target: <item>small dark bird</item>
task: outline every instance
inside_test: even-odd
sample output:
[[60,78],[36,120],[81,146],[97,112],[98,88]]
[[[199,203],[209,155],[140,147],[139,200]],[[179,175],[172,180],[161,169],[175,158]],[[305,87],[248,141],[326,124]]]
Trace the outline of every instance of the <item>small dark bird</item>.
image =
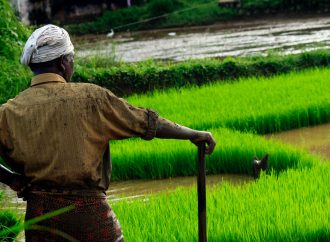
[[253,175],[255,179],[259,178],[261,170],[266,171],[268,171],[269,166],[268,162],[269,154],[267,154],[260,160],[256,157],[254,157],[253,162]]

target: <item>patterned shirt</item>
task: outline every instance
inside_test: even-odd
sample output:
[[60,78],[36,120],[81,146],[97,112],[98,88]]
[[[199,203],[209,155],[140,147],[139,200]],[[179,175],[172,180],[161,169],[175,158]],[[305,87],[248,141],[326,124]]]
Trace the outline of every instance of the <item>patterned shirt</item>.
[[104,153],[108,146],[109,140],[125,139],[131,137],[140,137],[148,140],[153,138],[156,132],[158,115],[151,110],[132,106],[122,99],[117,97],[108,90],[93,84],[79,83],[68,83],[59,75],[52,73],[46,73],[33,77],[30,87],[0,107],[0,154],[11,160],[9,165],[26,176],[35,185],[55,187],[106,190],[109,186],[111,167],[108,161],[102,159]]

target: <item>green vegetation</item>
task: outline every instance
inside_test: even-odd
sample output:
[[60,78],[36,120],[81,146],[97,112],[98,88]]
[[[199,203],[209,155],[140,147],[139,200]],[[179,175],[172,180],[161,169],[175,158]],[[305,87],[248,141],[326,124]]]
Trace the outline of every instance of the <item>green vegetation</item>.
[[[209,174],[226,173],[239,173],[248,174],[251,169],[251,159],[256,155],[260,157],[266,152],[271,153],[270,162],[274,170],[279,171],[293,167],[304,167],[312,165],[298,156],[295,150],[270,142],[251,134],[231,131],[224,129],[217,129],[220,127],[263,134],[329,122],[330,118],[330,85],[327,78],[330,74],[330,69],[317,69],[298,73],[294,73],[268,78],[252,78],[233,83],[218,83],[198,88],[189,88],[164,92],[155,92],[147,96],[132,96],[127,100],[137,106],[150,107],[159,111],[160,115],[174,121],[196,129],[205,130],[213,129],[214,134],[219,144],[214,154],[209,158],[208,169]],[[112,147],[113,165],[113,178],[117,180],[139,178],[160,178],[191,175],[195,174],[195,163],[191,160],[195,152],[195,147],[188,142],[156,140],[149,142],[137,140],[128,140],[113,143]]]
[[323,1],[307,0],[303,1],[295,0],[241,0],[241,8],[237,9],[225,8],[218,6],[218,0],[150,0],[147,4],[140,6],[134,6],[129,8],[125,8],[114,11],[105,11],[102,16],[98,17],[95,21],[76,24],[67,26],[70,32],[74,34],[107,33],[112,29],[120,31],[144,29],[161,28],[185,26],[202,25],[210,24],[216,22],[232,20],[244,16],[257,15],[278,12],[300,12],[323,11],[330,5]]
[[[16,227],[21,225],[21,223],[16,214],[14,211],[7,210],[5,209],[1,209],[0,212],[0,241],[14,241],[12,240],[18,236],[19,230],[15,229]],[[4,196],[3,194],[0,190],[0,204],[2,208],[4,205],[4,200],[3,202]]]
[[20,231],[21,230],[14,229],[18,226],[22,224],[21,223],[16,214],[14,211],[7,210],[3,210],[1,211],[0,212],[0,241],[13,241],[15,237],[16,238]]
[[[143,179],[157,179],[181,176],[192,176],[196,174],[196,147],[188,141],[164,140],[157,139],[152,141],[129,140],[125,141],[115,142],[111,145],[111,151],[113,163],[113,167],[112,180]],[[266,153],[271,154],[269,159],[270,169],[279,172],[292,168],[312,167],[314,163],[319,163],[319,159],[311,157],[307,153],[279,142],[266,140],[265,138],[249,133],[244,133],[227,129],[215,129],[211,131],[218,143],[213,155],[207,158],[207,174],[214,174],[228,173],[233,174],[248,174],[252,175],[252,160],[254,156],[261,157]]]
[[143,93],[155,90],[162,90],[173,87],[177,88],[192,85],[202,85],[210,82],[235,80],[241,77],[256,76],[267,76],[294,71],[299,71],[308,68],[330,66],[330,51],[323,50],[304,53],[296,55],[282,56],[256,57],[234,58],[227,58],[223,60],[215,59],[191,60],[179,63],[158,63],[153,61],[131,64],[122,64],[118,63],[114,65],[113,60],[101,57],[83,58],[77,60],[76,69],[73,79],[76,82],[89,82],[97,84],[106,88],[112,91],[119,96],[127,96],[136,93]]
[[178,90],[174,89],[164,92],[155,92],[145,96],[137,95],[129,97],[127,100],[135,105],[152,108],[158,111],[160,115],[190,127],[203,130],[212,128],[225,127],[243,131],[252,131],[262,134],[270,133],[323,123],[330,121],[330,84],[328,80],[330,73],[330,69],[321,69],[309,70],[297,73],[294,72],[269,78],[257,77],[242,79],[238,82],[232,83],[216,83],[198,87],[185,88]]
[[[316,165],[311,169],[288,170],[278,175],[262,176],[258,181],[239,186],[223,183],[207,190],[207,218],[208,240],[215,241],[330,241],[330,199],[329,195],[330,189],[329,185],[330,181],[330,168],[328,164]],[[126,241],[198,241],[197,199],[196,188],[188,189],[179,189],[174,192],[166,193],[138,201],[123,201],[117,202],[112,205],[121,223]]]
[[218,7],[218,1],[214,0],[194,0],[190,1],[184,0],[153,0],[142,6],[135,6],[114,11],[105,11],[102,16],[98,17],[95,21],[76,24],[66,26],[71,34],[77,34],[100,33],[106,33],[113,29],[116,31],[134,30],[188,25],[209,24],[215,21],[224,20],[228,19],[234,16],[235,11]]
[[[24,26],[17,20],[7,0],[0,0],[0,77],[0,103],[2,103],[13,97],[21,90],[27,86],[29,74],[18,62],[20,52],[24,41],[27,37],[28,32]],[[19,231],[11,228],[14,227],[21,223],[14,212],[6,210],[0,210],[0,241],[12,241],[17,236]],[[3,199],[1,192],[0,194],[0,200]]]
[[6,101],[10,98],[14,97],[18,92],[26,88],[28,84],[30,79],[30,75],[29,71],[19,64],[19,56],[23,47],[24,42],[27,38],[28,34],[28,30],[18,21],[11,8],[7,0],[0,0],[0,64],[1,62],[0,69],[0,103],[4,103]]
[[[214,187],[207,190],[208,228],[209,241],[330,241],[330,216],[329,179],[330,165],[318,163],[321,159],[303,151],[257,135],[266,133],[330,122],[330,84],[328,80],[330,69],[317,69],[267,78],[263,77],[293,71],[300,71],[306,68],[329,66],[329,52],[323,51],[283,57],[256,58],[191,61],[182,63],[160,64],[151,61],[132,65],[122,64],[109,69],[107,61],[100,58],[80,60],[75,77],[77,81],[92,82],[109,88],[119,95],[129,95],[133,93],[155,91],[145,96],[135,95],[127,99],[133,104],[153,108],[159,111],[160,115],[193,128],[212,130],[218,142],[214,155],[207,158],[207,169],[209,174],[230,172],[247,174],[251,172],[252,157],[270,153],[270,167],[272,171],[270,176],[262,175],[258,181],[236,187],[229,184]],[[197,197],[195,188],[181,189],[142,201],[116,202],[113,206],[123,226],[125,239],[129,241],[197,241]],[[113,178],[119,180],[138,178],[152,179],[196,174],[196,148],[188,141],[173,141],[155,140],[147,142],[135,139],[112,142]],[[153,0],[150,4],[105,14],[97,22],[75,27],[80,31],[105,31],[108,21],[118,25],[170,12],[177,11],[163,20],[157,19],[147,24],[140,24],[146,27],[157,26],[165,27],[180,24],[208,23],[221,16],[228,18],[236,14],[232,10],[217,8],[207,1],[196,0],[188,2],[176,0],[174,5],[166,4],[167,0]],[[0,50],[1,104],[27,86],[31,73],[18,63],[19,54],[28,32],[16,19],[6,0],[0,0]],[[0,211],[0,239],[15,238],[23,226],[13,212]],[[265,7],[266,0],[245,0],[243,4],[243,10],[250,11]],[[200,16],[199,20],[187,12],[177,12],[184,8],[202,5],[193,11]],[[50,213],[25,225],[30,229],[38,229],[33,222],[49,218]],[[271,1],[271,8],[275,10],[288,0]],[[301,5],[306,9],[313,1],[304,1]],[[171,87],[177,88],[191,86],[181,89],[161,90]],[[247,79],[240,79],[244,76],[259,76]],[[227,80],[223,82],[212,83],[218,80]]]

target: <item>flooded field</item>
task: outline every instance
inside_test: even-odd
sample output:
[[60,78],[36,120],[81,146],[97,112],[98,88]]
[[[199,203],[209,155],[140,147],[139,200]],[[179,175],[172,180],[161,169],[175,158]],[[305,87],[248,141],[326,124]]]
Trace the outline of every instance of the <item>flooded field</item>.
[[266,54],[272,52],[283,54],[298,53],[304,51],[309,51],[319,49],[329,49],[330,45],[330,17],[306,17],[298,19],[261,20],[229,24],[221,24],[187,29],[178,29],[138,32],[121,33],[115,34],[113,38],[108,38],[105,36],[87,36],[74,39],[77,57],[96,56],[108,56],[113,58],[118,61],[135,62],[148,59],[181,61],[183,60],[210,57],[243,56]]
[[274,134],[267,136],[274,139],[278,139],[282,141],[308,150],[313,153],[321,156],[330,161],[330,124],[318,125],[320,126],[302,128],[294,130],[291,130]]
[[[122,200],[126,200],[145,199],[147,195],[174,190],[179,187],[190,187],[195,186],[197,190],[197,176],[195,177],[182,177],[158,180],[138,180],[118,182],[111,182],[109,189],[107,192],[107,197],[112,203],[118,201]],[[4,185],[0,183],[0,191],[4,191],[6,200],[5,198],[1,206],[18,211],[22,214],[24,213],[26,204],[23,199],[17,198],[17,194]],[[208,186],[210,186],[224,182],[229,182],[232,184],[242,184],[250,181],[254,179],[248,176],[240,175],[234,175],[226,174],[224,175],[213,175],[207,176],[206,182]]]

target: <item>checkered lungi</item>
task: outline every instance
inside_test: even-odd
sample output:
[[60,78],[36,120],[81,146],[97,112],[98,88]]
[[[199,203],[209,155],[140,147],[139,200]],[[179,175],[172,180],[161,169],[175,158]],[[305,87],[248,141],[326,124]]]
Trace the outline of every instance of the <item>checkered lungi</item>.
[[36,193],[29,193],[26,198],[27,200],[27,207],[25,221],[29,221],[33,218],[39,217],[50,212],[58,210],[62,208],[72,206],[72,210],[36,223],[26,227],[25,232],[26,242],[47,241],[95,241],[100,242],[105,241],[109,242],[114,241],[119,242],[123,241],[123,237],[120,225],[114,213],[108,203],[105,196],[101,197],[90,197],[45,193],[40,192]]

